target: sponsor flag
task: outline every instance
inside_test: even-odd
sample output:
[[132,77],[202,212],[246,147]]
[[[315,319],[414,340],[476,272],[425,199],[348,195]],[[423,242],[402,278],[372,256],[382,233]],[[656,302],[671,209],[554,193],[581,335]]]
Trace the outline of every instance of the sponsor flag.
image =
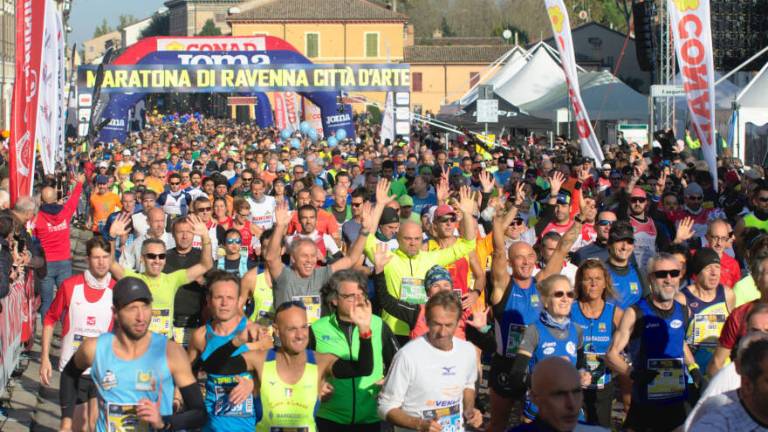
[[42,54],[46,0],[16,0],[16,45],[15,78],[13,94],[11,129],[11,144],[9,148],[9,161],[11,206],[19,197],[30,196],[32,191],[35,158],[34,153],[39,88],[40,89]]
[[304,102],[304,120],[309,122],[312,128],[316,130],[318,137],[323,137],[322,117],[321,110],[318,106],[313,103],[307,98],[303,98]]
[[701,143],[702,153],[709,167],[715,189],[717,189],[717,178],[715,127],[715,78],[713,60],[713,50],[710,19],[710,0],[668,0],[667,2],[677,58],[693,128]]
[[552,27],[555,41],[559,52],[568,90],[569,98],[573,107],[582,155],[593,158],[597,165],[601,165],[604,157],[600,146],[593,129],[587,112],[581,97],[570,24],[566,7],[562,0],[544,0]]
[[284,130],[288,128],[288,117],[286,108],[285,95],[283,92],[275,92],[274,95],[274,110],[275,124],[280,131]]
[[395,133],[394,102],[393,98],[394,98],[393,92],[387,92],[383,115],[382,116],[382,122],[380,136],[381,142],[384,143],[388,138],[390,143],[394,143],[395,139]]
[[53,0],[46,0],[45,21],[44,26],[41,73],[39,77],[39,89],[35,141],[35,147],[39,149],[43,170],[46,175],[51,175],[55,173],[55,163],[61,135],[61,112],[63,100],[63,78],[60,74],[63,54],[61,54],[63,34],[60,27],[60,19]]

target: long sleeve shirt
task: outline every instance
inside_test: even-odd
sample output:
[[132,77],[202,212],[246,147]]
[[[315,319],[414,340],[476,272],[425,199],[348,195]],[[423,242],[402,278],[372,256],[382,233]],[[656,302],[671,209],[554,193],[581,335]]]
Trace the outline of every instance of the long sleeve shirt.
[[71,220],[80,198],[83,186],[82,183],[78,183],[69,198],[62,206],[49,204],[41,206],[35,221],[33,233],[35,237],[39,239],[41,246],[45,253],[47,262],[71,260],[70,234]]

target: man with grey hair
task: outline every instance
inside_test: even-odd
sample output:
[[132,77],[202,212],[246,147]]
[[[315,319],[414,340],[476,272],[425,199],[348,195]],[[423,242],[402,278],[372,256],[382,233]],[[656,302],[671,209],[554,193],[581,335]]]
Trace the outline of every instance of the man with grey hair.
[[[685,404],[689,390],[686,384],[689,374],[699,387],[702,376],[685,340],[688,316],[685,307],[674,299],[679,287],[681,274],[679,262],[671,254],[661,253],[649,260],[648,273],[651,293],[626,310],[615,333],[606,357],[607,365],[618,374],[632,380],[632,402],[623,428],[639,431],[671,430],[683,424],[687,415]],[[629,345],[632,361],[630,366],[621,354]]]
[[744,352],[753,342],[761,340],[768,340],[768,304],[757,304],[749,313],[746,320],[748,324],[748,334],[739,340],[738,346],[734,352],[733,361],[718,372],[712,379],[686,421],[684,430],[688,431],[698,420],[707,413],[716,410],[734,400],[728,396],[736,395],[731,391],[739,389],[741,385],[740,368],[740,363],[743,358]]
[[[340,379],[332,378],[328,381],[334,387],[334,396],[328,400],[322,401],[317,412],[317,423],[319,432],[343,430],[351,427],[359,431],[380,431],[380,420],[377,414],[378,381],[384,378],[384,371],[388,369],[394,355],[398,348],[394,337],[388,326],[384,324],[380,317],[373,315],[370,326],[374,366],[371,374],[364,377]],[[321,353],[333,354],[344,360],[352,360],[358,356],[359,348],[356,343],[358,330],[354,323],[352,315],[356,307],[362,307],[367,299],[367,280],[363,274],[355,270],[347,269],[335,273],[330,279],[323,292],[324,302],[334,313],[321,318],[311,325],[309,348]]]

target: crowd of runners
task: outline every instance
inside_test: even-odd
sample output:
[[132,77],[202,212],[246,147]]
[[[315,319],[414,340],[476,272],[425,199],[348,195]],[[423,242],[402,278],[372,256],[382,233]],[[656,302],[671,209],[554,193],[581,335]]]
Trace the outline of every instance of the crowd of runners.
[[[746,165],[722,152],[714,180],[695,140],[664,133],[648,146],[622,140],[603,144],[604,161],[583,157],[576,142],[502,138],[495,146],[415,126],[409,139],[380,140],[378,127],[363,117],[357,119],[357,138],[340,140],[334,147],[296,131],[286,140],[278,130],[195,116],[150,116],[148,126],[122,143],[69,144],[65,166],[0,215],[0,291],[23,272],[34,271],[41,300],[42,330],[40,380],[60,390],[61,430],[350,431],[561,431],[615,429],[639,431],[750,431],[768,428],[768,186],[762,167]],[[86,272],[73,275],[70,237],[73,226],[94,232],[86,244]],[[61,351],[56,363],[51,353],[54,338]],[[0,190],[0,206],[7,207],[8,194]],[[60,383],[52,379],[54,367],[61,372]]]

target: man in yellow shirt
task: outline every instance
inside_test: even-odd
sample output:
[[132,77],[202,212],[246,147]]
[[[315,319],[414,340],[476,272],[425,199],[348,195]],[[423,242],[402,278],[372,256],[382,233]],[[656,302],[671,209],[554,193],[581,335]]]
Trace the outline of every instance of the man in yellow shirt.
[[[170,337],[172,333],[172,324],[174,313],[174,301],[177,290],[182,286],[203,276],[213,265],[211,243],[205,223],[196,216],[188,216],[184,219],[193,226],[193,234],[199,236],[202,240],[201,262],[186,269],[181,269],[171,273],[162,273],[166,259],[166,247],[164,242],[159,239],[150,238],[144,241],[142,245],[141,257],[146,271],[140,273],[124,268],[113,259],[110,270],[116,280],[129,276],[141,279],[148,285],[153,297],[152,312],[152,318],[149,330]],[[114,239],[118,236],[126,235],[129,230],[128,226],[131,220],[129,216],[121,215],[113,223],[110,229],[110,237]]]

